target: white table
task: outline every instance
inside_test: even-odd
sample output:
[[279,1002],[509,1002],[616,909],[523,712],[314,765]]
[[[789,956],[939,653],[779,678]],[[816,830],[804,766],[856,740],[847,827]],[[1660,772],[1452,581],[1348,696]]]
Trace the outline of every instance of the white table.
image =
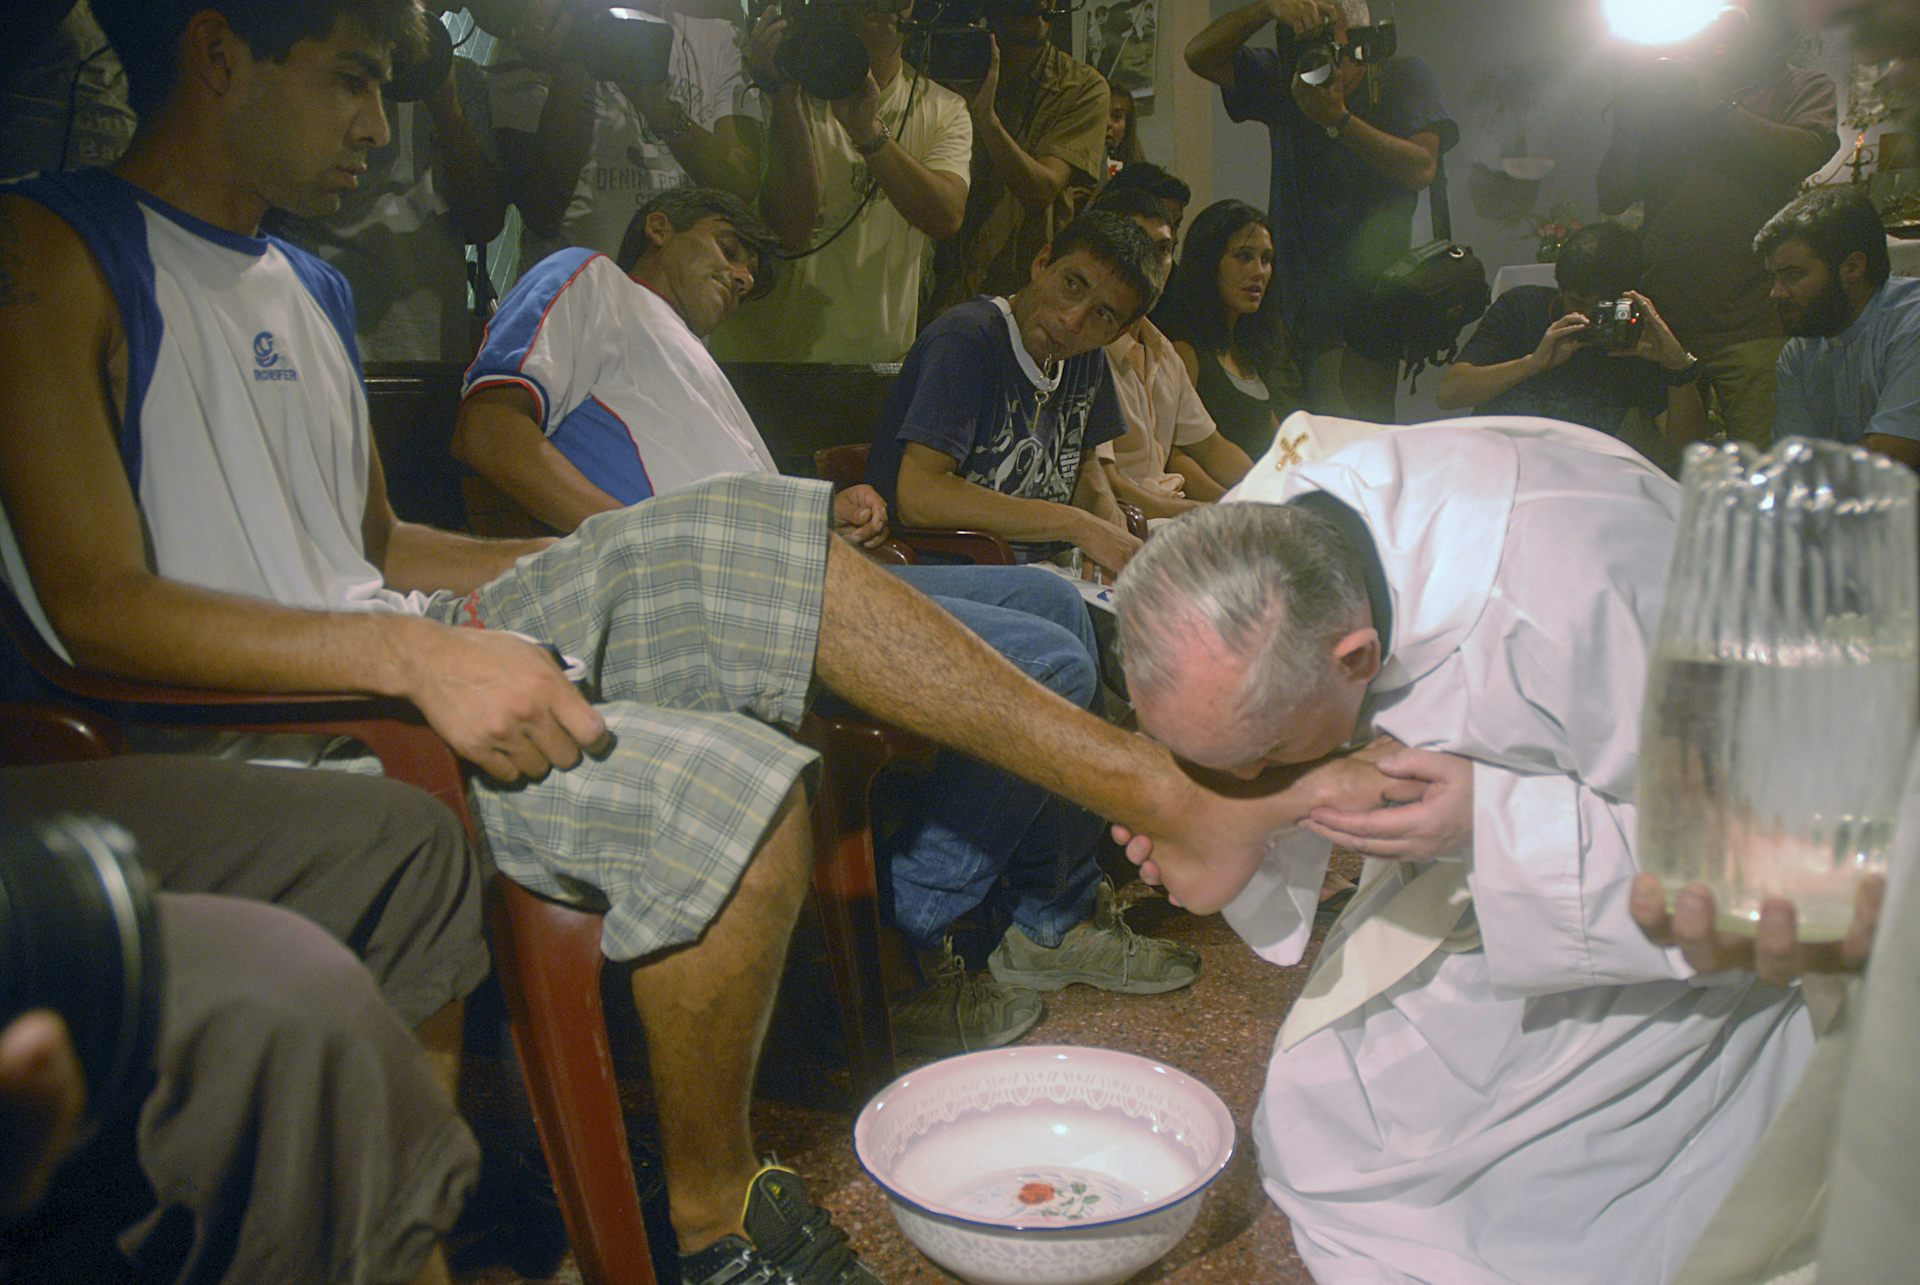
[[1893,274],[1902,276],[1920,277],[1920,239],[1903,239],[1888,237],[1889,254]]
[[1552,263],[1525,263],[1499,267],[1495,275],[1492,287],[1492,297],[1496,299],[1512,288],[1523,285],[1543,285],[1552,286],[1557,284],[1556,265]]

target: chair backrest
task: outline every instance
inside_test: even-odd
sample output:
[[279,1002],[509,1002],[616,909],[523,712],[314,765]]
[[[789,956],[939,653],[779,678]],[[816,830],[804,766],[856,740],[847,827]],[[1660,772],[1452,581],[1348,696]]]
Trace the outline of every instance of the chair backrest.
[[465,518],[459,481],[465,470],[451,456],[451,442],[464,374],[464,367],[449,362],[370,363],[363,372],[372,435],[382,463],[390,499],[400,518],[446,529],[460,529]]
[[824,448],[815,452],[813,462],[816,476],[831,483],[835,491],[864,482],[870,449],[869,443],[861,442]]
[[759,363],[728,363],[722,367],[782,473],[802,477],[818,449],[851,441],[870,441],[881,419],[885,404],[900,367],[896,365],[846,365]]

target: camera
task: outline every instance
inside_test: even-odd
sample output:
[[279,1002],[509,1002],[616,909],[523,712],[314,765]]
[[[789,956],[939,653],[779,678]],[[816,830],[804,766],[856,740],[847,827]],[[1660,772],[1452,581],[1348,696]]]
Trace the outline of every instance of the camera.
[[1638,345],[1645,313],[1641,304],[1630,298],[1622,297],[1601,301],[1593,308],[1584,342],[1613,351],[1630,351]]
[[1282,53],[1291,51],[1294,74],[1310,85],[1323,85],[1332,77],[1340,62],[1347,61],[1360,65],[1367,65],[1388,60],[1397,50],[1397,26],[1390,18],[1371,25],[1349,28],[1345,44],[1338,40],[1334,24],[1330,21],[1313,33],[1285,38]]
[[[609,6],[594,0],[568,0],[564,7],[572,16],[557,57],[562,61],[583,63],[595,80],[643,86],[661,85],[668,80],[674,29],[666,22],[634,8]],[[469,0],[467,7],[477,25],[496,38],[512,40],[525,15],[523,0]]]
[[[848,19],[857,7],[883,13],[899,13],[909,8],[909,0],[787,0],[780,10],[790,24],[774,59],[781,74],[798,83],[810,97],[833,101],[859,92],[871,67],[864,44]],[[992,37],[986,23],[995,18],[1023,16],[1041,11],[1043,0],[921,0],[918,16],[900,22],[905,38],[904,57],[933,80],[956,82],[977,81],[985,76],[991,64]]]
[[86,1078],[86,1131],[135,1102],[152,1067],[158,1034],[162,965],[152,898],[129,835],[114,824],[91,818],[63,816],[41,821],[0,823],[0,1027],[29,1010],[49,1008],[65,1019]]
[[431,95],[445,83],[452,68],[454,51],[450,33],[443,22],[430,17],[425,21],[425,46],[403,62],[397,57],[385,96],[390,102],[398,103],[422,101]]

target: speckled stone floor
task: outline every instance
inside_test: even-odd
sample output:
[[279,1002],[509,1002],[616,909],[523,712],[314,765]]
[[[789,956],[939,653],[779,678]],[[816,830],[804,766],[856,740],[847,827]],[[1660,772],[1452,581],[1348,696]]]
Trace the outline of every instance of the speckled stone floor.
[[[1159,1059],[1198,1075],[1223,1097],[1239,1127],[1239,1150],[1224,1176],[1209,1192],[1194,1228],[1167,1257],[1136,1279],[1153,1282],[1222,1282],[1234,1285],[1291,1285],[1311,1281],[1293,1250],[1288,1225],[1259,1187],[1248,1133],[1272,1039],[1305,978],[1306,966],[1280,970],[1257,959],[1218,917],[1197,918],[1152,899],[1129,912],[1136,928],[1182,941],[1202,952],[1204,973],[1193,987],[1171,995],[1123,998],[1077,985],[1048,998],[1048,1013],[1027,1042],[1104,1046]],[[880,1190],[865,1176],[854,1157],[844,1072],[835,1069],[818,1033],[831,1028],[829,995],[801,968],[789,980],[753,1111],[757,1142],[798,1170],[882,1279],[902,1285],[953,1281],[920,1254],[896,1227]],[[527,1275],[489,1257],[489,1228],[468,1229],[473,1241],[455,1260],[461,1285],[510,1285],[514,1282],[579,1282],[570,1255],[561,1254],[545,1274]],[[484,1134],[486,1111],[511,1109],[510,1091],[470,1069],[466,1105]],[[622,1086],[637,1117],[648,1111],[640,1065],[623,1062]]]

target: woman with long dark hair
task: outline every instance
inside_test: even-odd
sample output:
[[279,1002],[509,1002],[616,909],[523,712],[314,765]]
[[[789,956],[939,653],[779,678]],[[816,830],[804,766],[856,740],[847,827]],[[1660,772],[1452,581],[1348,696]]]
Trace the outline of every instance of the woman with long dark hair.
[[1279,421],[1305,404],[1304,382],[1296,365],[1272,286],[1274,246],[1266,215],[1248,203],[1229,199],[1210,205],[1196,217],[1187,232],[1181,259],[1152,318],[1172,341],[1219,431],[1257,460],[1270,447]]

